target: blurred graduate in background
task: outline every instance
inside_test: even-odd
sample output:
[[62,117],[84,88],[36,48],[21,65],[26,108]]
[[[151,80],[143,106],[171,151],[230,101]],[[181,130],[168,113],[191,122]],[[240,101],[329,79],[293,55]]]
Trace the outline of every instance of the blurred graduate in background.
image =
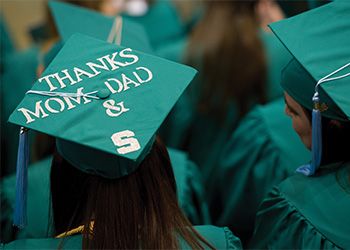
[[[177,104],[165,123],[161,134],[167,144],[188,151],[190,158],[198,164],[203,174],[211,215],[215,221],[221,211],[216,202],[216,196],[220,173],[218,162],[223,147],[243,116],[258,103],[264,103],[283,94],[273,73],[269,71],[269,61],[277,73],[282,67],[286,53],[282,46],[278,44],[275,38],[271,39],[271,35],[260,29],[263,24],[258,14],[259,4],[265,4],[264,1],[210,1],[205,3],[205,11],[203,17],[192,32],[187,49],[185,62],[197,68],[200,73],[193,85],[187,90]],[[278,18],[282,18],[283,14],[278,6],[273,5],[269,10],[278,12]]]

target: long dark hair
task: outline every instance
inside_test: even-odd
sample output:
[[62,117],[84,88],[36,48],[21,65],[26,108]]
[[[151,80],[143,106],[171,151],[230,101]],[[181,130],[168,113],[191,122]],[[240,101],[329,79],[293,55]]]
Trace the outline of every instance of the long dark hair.
[[323,117],[322,120],[322,158],[321,163],[322,165],[341,161],[349,161],[350,159],[349,147],[350,135],[350,122],[345,122],[331,119]]
[[[151,151],[134,173],[120,179],[110,180],[97,176],[90,175],[82,172],[71,165],[56,152],[54,156],[51,172],[51,184],[54,230],[57,235],[84,224],[82,249],[176,249],[180,247],[178,238],[182,237],[193,249],[203,249],[203,244],[213,248],[203,237],[198,234],[182,212],[177,201],[175,180],[169,157],[165,146],[157,139]],[[90,228],[90,222],[94,220],[94,227]]]
[[[322,116],[321,125],[322,123],[322,154],[321,165],[324,165],[332,163],[344,161],[345,162],[350,160],[349,148],[348,144],[350,140],[350,121],[341,121],[329,118]],[[307,117],[312,125],[312,112],[304,107],[303,106],[303,110]]]
[[263,103],[266,101],[266,60],[263,45],[259,36],[259,24],[255,12],[255,6],[257,1],[223,1],[213,0],[206,3],[206,11],[202,20],[195,28],[191,36],[187,52],[187,63],[200,69],[199,81],[201,85],[199,88],[200,93],[199,95],[198,110],[202,113],[208,113],[212,116],[218,118],[225,118],[228,108],[231,103],[235,104],[238,109],[239,116],[242,116],[249,111],[251,105],[256,102]]

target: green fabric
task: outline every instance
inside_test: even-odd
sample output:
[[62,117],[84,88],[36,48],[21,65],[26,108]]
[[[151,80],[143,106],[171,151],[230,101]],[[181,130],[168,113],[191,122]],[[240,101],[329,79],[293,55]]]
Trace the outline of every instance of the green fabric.
[[188,37],[184,36],[169,43],[163,44],[156,49],[155,54],[163,58],[173,61],[181,63],[184,63],[184,59],[188,41]]
[[[188,136],[188,131],[192,123],[196,120],[195,115],[195,101],[199,97],[193,97],[189,90],[185,92],[178,101],[162,126],[160,132],[161,135],[166,144],[172,147],[182,148]],[[288,51],[273,34],[262,31],[259,34],[264,45],[267,61],[268,76],[267,81],[267,99],[270,101],[282,96],[283,94],[283,90],[280,85],[281,79],[281,71],[288,63],[292,57]],[[184,58],[188,40],[184,38],[167,45],[167,44],[159,48],[156,52],[159,56],[164,57],[170,60],[181,62]],[[193,89],[195,82],[197,87],[201,85],[197,82],[195,80],[191,87]],[[206,126],[207,120],[198,126]],[[201,90],[198,88],[192,92],[198,93]],[[235,122],[234,114],[231,114],[231,119]],[[234,112],[234,107],[233,109],[229,112]]]
[[266,248],[281,249],[285,248],[298,249],[350,249],[350,219],[349,215],[350,207],[350,163],[339,163],[332,166],[323,166],[315,177],[308,177],[301,175],[296,175],[287,179],[272,191],[264,201],[261,206],[257,215],[257,222],[255,231],[251,246],[253,248]]
[[43,62],[42,62],[45,69],[48,65],[49,65],[59,52],[62,48],[64,44],[62,41],[59,41],[57,42],[51,46],[51,47],[43,56]]
[[138,23],[144,27],[150,40],[152,46],[155,50],[164,43],[168,43],[183,36],[185,27],[180,18],[175,7],[170,0],[157,0],[149,6],[149,10],[145,15],[141,16],[129,16],[125,14],[124,16]]
[[[83,98],[53,97],[36,94],[27,94],[16,110],[10,117],[9,121],[22,126],[51,135],[59,139],[59,149],[64,158],[83,171],[109,178],[116,178],[132,173],[147,154],[155,134],[157,130],[179,97],[195,75],[197,71],[192,68],[116,45],[107,43],[81,34],[76,34],[70,38],[33,87],[32,91],[41,91],[75,93],[80,89],[83,93],[98,92],[89,94],[98,99],[87,97]],[[104,69],[97,68],[91,69],[90,62],[100,64],[105,62]],[[59,73],[64,76],[70,75],[72,79],[66,79],[63,85],[58,78]],[[26,110],[39,111],[37,117]],[[38,107],[43,108],[41,114]],[[83,151],[89,154],[79,154]],[[79,75],[75,72],[84,72]],[[100,156],[97,160],[96,154]]]
[[15,50],[13,42],[4,19],[2,13],[0,13],[0,56],[0,60],[1,74],[3,71],[3,64],[6,59],[6,57],[12,54]]
[[1,90],[1,138],[2,142],[1,151],[1,171],[2,175],[10,174],[14,172],[16,168],[18,141],[19,127],[7,122],[10,115],[15,109],[22,99],[27,91],[32,87],[32,83],[36,80],[36,72],[38,64],[38,60],[39,48],[35,47],[32,47],[27,50],[11,54],[7,59],[4,65],[6,69],[0,76]]
[[[174,147],[182,147],[182,143],[186,140],[187,134],[186,132],[194,121],[194,109],[195,103],[192,99],[196,99],[189,95],[187,90],[180,98],[162,126],[160,133],[167,145]],[[288,63],[291,58],[291,55],[273,34],[262,31],[260,33],[260,37],[263,42],[265,48],[267,59],[268,76],[267,85],[267,96],[268,100],[273,100],[283,95],[283,91],[280,85],[281,79],[281,71]],[[167,44],[159,48],[156,52],[159,56],[178,62],[183,62],[186,46],[187,48],[187,39],[181,39],[168,45]],[[191,87],[192,88],[194,83],[193,83]]]
[[[283,78],[282,87],[299,103],[309,109],[314,105],[312,99],[316,83],[324,77],[350,62],[350,51],[348,48],[350,41],[350,22],[348,22],[350,15],[350,1],[335,1],[333,2],[291,18],[280,21],[271,25],[272,30],[290,52],[295,59],[289,65],[285,70],[286,77]],[[350,104],[348,101],[348,97],[345,93],[349,93],[349,77],[341,79],[338,79],[320,84],[320,102],[325,104],[329,107],[323,114],[327,117],[334,119],[343,120],[349,119],[350,115]],[[349,66],[348,68],[333,76],[339,76],[349,72]],[[298,71],[298,75],[295,73],[289,73],[289,71]],[[287,77],[294,74],[295,77]],[[322,19],[322,25],[319,24]]]
[[196,225],[203,224],[210,224],[210,219],[208,207],[204,190],[203,182],[201,174],[197,166],[193,162],[188,159],[188,155],[181,151],[174,149],[168,148],[169,155],[172,163],[177,186],[177,193],[180,205],[185,213],[192,223]]
[[210,206],[210,215],[215,217],[216,203],[216,194],[215,190],[217,185],[221,180],[217,178],[220,174],[220,170],[218,170],[218,162],[224,145],[237,125],[239,121],[235,105],[229,105],[227,113],[222,122],[206,114],[202,114],[196,111],[196,99],[197,101],[200,85],[199,76],[187,91],[186,90],[174,107],[160,131],[163,138],[167,145],[174,147],[179,148],[188,152],[189,158],[197,164],[202,174],[205,187],[205,194]]
[[280,85],[281,81],[281,74],[282,70],[288,63],[292,57],[288,51],[272,33],[263,31],[260,31],[260,37],[264,45],[265,52],[267,61],[267,68],[268,72],[267,79],[267,99],[270,101],[282,96],[284,91]]
[[[195,229],[206,239],[218,249],[242,249],[239,239],[234,236],[227,228],[220,228],[212,226],[195,226]],[[6,245],[1,245],[1,249],[57,249],[59,245],[62,241],[62,239],[45,238],[47,239],[30,239],[18,240],[10,243]],[[82,241],[81,235],[77,235],[73,236],[64,238],[64,245],[63,249],[81,249]],[[181,249],[188,249],[189,247],[187,243],[181,239],[180,240]],[[206,249],[209,249],[204,245],[202,246]]]
[[[196,165],[188,159],[188,155],[181,151],[173,149],[168,149],[170,159],[172,164],[177,186],[178,199],[181,207],[186,215],[192,223],[197,225],[210,223],[210,219],[207,205],[204,194],[204,189],[200,173]],[[49,180],[51,161],[51,157],[29,166],[28,189],[28,223],[26,227],[18,232],[16,239],[31,238],[38,238],[47,237],[49,232],[49,219],[50,195]],[[4,178],[1,182],[0,196],[1,198],[1,241],[6,242],[13,240],[12,231],[12,221],[15,199],[15,188],[16,176],[12,175]]]
[[[47,236],[49,212],[50,208],[50,188],[49,179],[51,162],[52,158],[48,158],[33,164],[29,166],[28,173],[28,202],[27,206],[28,212],[28,223],[26,227],[18,232],[17,238],[32,238],[45,237]],[[3,178],[0,183],[1,213],[1,242],[7,242],[14,239],[12,234],[13,214],[15,202],[15,193],[16,175],[14,174]]]
[[[50,1],[49,4],[50,9],[55,20],[56,26],[63,41],[67,41],[74,33],[79,33],[106,41],[108,40],[109,36],[117,27],[113,26],[116,19],[117,18],[105,16],[95,11],[80,7],[75,5],[57,1]],[[145,31],[139,24],[127,19],[122,19],[121,38],[120,44],[124,46],[148,53],[152,52],[151,46]],[[119,39],[119,34],[117,31],[114,41]]]
[[278,184],[287,177],[294,173],[296,167],[304,164],[311,159],[310,153],[305,147],[293,129],[290,118],[284,114],[284,103],[283,99],[279,99],[264,106],[258,106],[247,115],[242,121],[226,144],[223,147],[223,153],[218,164],[219,174],[217,178],[219,182],[216,189],[217,199],[216,203],[212,204],[218,211],[217,217],[213,219],[216,224],[229,226],[243,242],[247,241],[253,233],[255,215],[258,209],[260,203],[268,192],[274,185]]
[[[281,83],[283,89],[295,100],[307,109],[312,110],[314,106],[312,99],[315,92],[315,81],[305,70],[297,60],[292,59],[285,68],[282,72],[282,76]],[[336,118],[344,120],[343,115],[342,111],[338,108],[334,102],[322,91],[320,91],[320,97],[321,103],[326,104],[328,108],[322,112],[322,115],[333,119]]]
[[224,145],[237,125],[238,121],[234,108],[231,108],[227,114],[226,120],[222,124],[206,115],[196,114],[193,117],[193,121],[191,125],[186,149],[189,153],[190,159],[194,161],[200,168],[204,180],[207,199],[209,203],[210,209],[215,208],[216,192],[214,191],[219,182],[218,176],[221,172],[218,168],[218,163],[222,150],[223,145]]

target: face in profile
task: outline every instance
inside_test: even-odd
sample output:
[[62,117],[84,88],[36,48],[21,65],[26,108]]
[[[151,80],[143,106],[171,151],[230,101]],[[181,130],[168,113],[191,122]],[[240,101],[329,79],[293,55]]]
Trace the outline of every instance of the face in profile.
[[309,149],[311,149],[312,137],[312,127],[309,119],[306,112],[304,110],[301,105],[297,103],[294,99],[285,92],[284,93],[286,106],[285,104],[285,112],[292,120],[292,124],[294,129],[299,136],[305,146]]

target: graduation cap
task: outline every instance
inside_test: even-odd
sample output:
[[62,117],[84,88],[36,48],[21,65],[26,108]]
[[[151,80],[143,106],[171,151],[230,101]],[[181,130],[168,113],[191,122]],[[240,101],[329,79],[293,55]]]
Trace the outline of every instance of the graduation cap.
[[89,9],[58,1],[49,1],[49,7],[53,16],[59,33],[61,38],[66,41],[75,33],[79,33],[83,34],[112,43],[125,46],[148,53],[152,53],[152,49],[146,33],[142,26],[130,20],[120,16],[114,17],[105,16],[95,11]]
[[158,47],[171,42],[184,36],[185,34],[185,28],[182,22],[172,1],[155,0],[149,7],[148,11],[143,15],[137,16],[127,15],[131,13],[122,13],[126,20],[132,20],[136,22],[144,27],[149,37],[151,43],[154,48],[158,48]]
[[51,135],[57,138],[56,143],[58,152],[75,167],[84,172],[101,176],[105,178],[113,179],[125,176],[135,171],[147,154],[152,146],[157,130],[177,100],[196,74],[196,70],[190,67],[136,51],[129,48],[107,43],[81,34],[76,34],[69,39],[45,71],[9,118],[9,122],[22,126],[17,167],[17,183],[15,217],[15,225],[20,227],[25,225],[26,155],[29,151],[25,145],[25,130],[30,129]]
[[281,84],[284,90],[294,99],[300,104],[310,110],[313,110],[312,115],[312,159],[311,164],[300,167],[297,171],[307,175],[313,175],[320,164],[322,152],[321,121],[321,116],[343,121],[348,121],[350,118],[350,101],[349,97],[350,89],[350,50],[349,46],[350,42],[350,1],[335,1],[331,3],[296,16],[270,25],[271,29],[293,56],[293,58],[283,71]]

